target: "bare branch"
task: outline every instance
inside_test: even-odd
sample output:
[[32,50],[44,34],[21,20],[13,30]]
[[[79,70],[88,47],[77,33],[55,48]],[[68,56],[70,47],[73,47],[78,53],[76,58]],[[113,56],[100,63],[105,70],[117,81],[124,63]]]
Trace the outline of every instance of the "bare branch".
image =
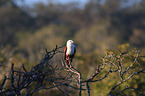
[[[135,75],[140,75],[140,73],[144,74],[145,73],[145,69],[140,64],[138,59],[145,56],[140,56],[140,51],[136,51],[136,50],[121,52],[117,55],[118,54],[106,54],[102,59],[102,63],[97,66],[95,71],[94,74],[87,79],[82,80],[82,73],[77,69],[72,66],[71,63],[68,66],[62,59],[60,64],[51,64],[50,61],[55,55],[59,53],[63,53],[64,52],[60,50],[65,46],[58,47],[56,44],[56,48],[48,52],[46,49],[46,54],[42,60],[41,59],[40,63],[35,66],[29,71],[25,68],[24,64],[17,70],[14,69],[14,64],[12,64],[11,71],[11,75],[8,79],[5,75],[5,77],[0,86],[0,95],[2,96],[6,95],[13,96],[21,96],[22,94],[22,90],[24,89],[26,90],[25,95],[26,96],[32,96],[34,93],[39,91],[43,89],[49,90],[54,88],[61,92],[62,94],[66,96],[70,96],[69,92],[66,91],[68,90],[63,89],[64,87],[68,89],[72,89],[78,92],[78,96],[82,96],[82,91],[86,91],[88,95],[89,96],[91,96],[91,84],[95,82],[97,83],[100,81],[104,80],[108,77],[113,73],[117,73],[119,81],[114,85],[113,84],[109,91],[108,96],[116,95],[114,96],[121,95],[126,96],[124,91],[130,90],[142,92],[144,92],[139,95],[144,94],[145,90],[131,87],[127,87],[121,91],[116,88],[120,86],[125,82],[130,80],[130,79],[135,77]],[[6,82],[6,81],[10,81],[11,86],[9,88],[5,88]],[[128,57],[130,61],[131,59],[131,62],[124,62]]]

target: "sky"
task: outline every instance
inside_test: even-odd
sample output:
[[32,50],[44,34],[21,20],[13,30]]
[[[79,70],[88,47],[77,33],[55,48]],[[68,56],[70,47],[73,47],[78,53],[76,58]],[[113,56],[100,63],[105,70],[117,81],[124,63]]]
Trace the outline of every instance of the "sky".
[[22,5],[26,5],[31,6],[37,3],[43,2],[41,3],[48,4],[49,2],[58,3],[67,4],[71,2],[78,2],[82,5],[84,5],[90,0],[14,0],[16,3],[17,4],[21,6]]
[[[79,3],[81,7],[85,5],[89,0],[13,0],[15,1],[17,5],[22,6],[26,6],[33,7],[34,4],[39,3],[40,3],[40,2],[44,4],[48,4],[49,2],[53,3],[57,3],[66,4],[73,2],[78,2]],[[123,6],[124,7],[129,6],[135,3],[135,2],[139,2],[142,0],[126,0],[127,2],[121,6]]]

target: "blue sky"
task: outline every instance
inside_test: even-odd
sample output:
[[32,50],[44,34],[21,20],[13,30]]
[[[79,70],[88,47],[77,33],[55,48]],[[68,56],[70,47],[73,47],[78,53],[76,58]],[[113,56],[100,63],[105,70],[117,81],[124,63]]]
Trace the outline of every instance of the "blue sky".
[[90,0],[21,0],[23,1],[19,0],[15,0],[18,5],[25,5],[32,6],[34,4],[42,2],[42,3],[47,4],[48,4],[48,2],[60,3],[65,4],[72,2],[78,2],[82,5],[83,3],[83,5],[89,1]]
[[[47,4],[50,2],[56,3],[60,3],[65,4],[72,2],[78,2],[80,5],[81,6],[85,5],[89,0],[13,0],[17,2],[15,3],[21,6],[26,6],[33,7],[34,4],[42,2],[42,3]],[[124,4],[123,3],[123,7],[132,5],[133,4],[136,2],[140,2],[142,0],[126,0],[129,1]],[[103,1],[104,0],[102,0],[102,1]]]

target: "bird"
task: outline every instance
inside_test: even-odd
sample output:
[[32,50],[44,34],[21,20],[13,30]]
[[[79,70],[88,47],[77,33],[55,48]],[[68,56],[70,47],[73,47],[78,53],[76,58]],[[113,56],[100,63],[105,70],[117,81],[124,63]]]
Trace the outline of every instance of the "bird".
[[76,52],[76,48],[74,44],[73,40],[68,40],[64,49],[64,60],[67,62],[65,63],[70,65]]

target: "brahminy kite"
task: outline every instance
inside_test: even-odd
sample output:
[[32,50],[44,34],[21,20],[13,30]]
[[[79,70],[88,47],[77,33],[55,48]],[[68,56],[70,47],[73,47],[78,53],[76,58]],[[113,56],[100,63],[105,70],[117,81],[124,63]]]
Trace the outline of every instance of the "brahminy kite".
[[68,65],[69,64],[71,63],[76,51],[75,45],[72,43],[74,43],[73,40],[68,40],[64,50],[64,59]]

